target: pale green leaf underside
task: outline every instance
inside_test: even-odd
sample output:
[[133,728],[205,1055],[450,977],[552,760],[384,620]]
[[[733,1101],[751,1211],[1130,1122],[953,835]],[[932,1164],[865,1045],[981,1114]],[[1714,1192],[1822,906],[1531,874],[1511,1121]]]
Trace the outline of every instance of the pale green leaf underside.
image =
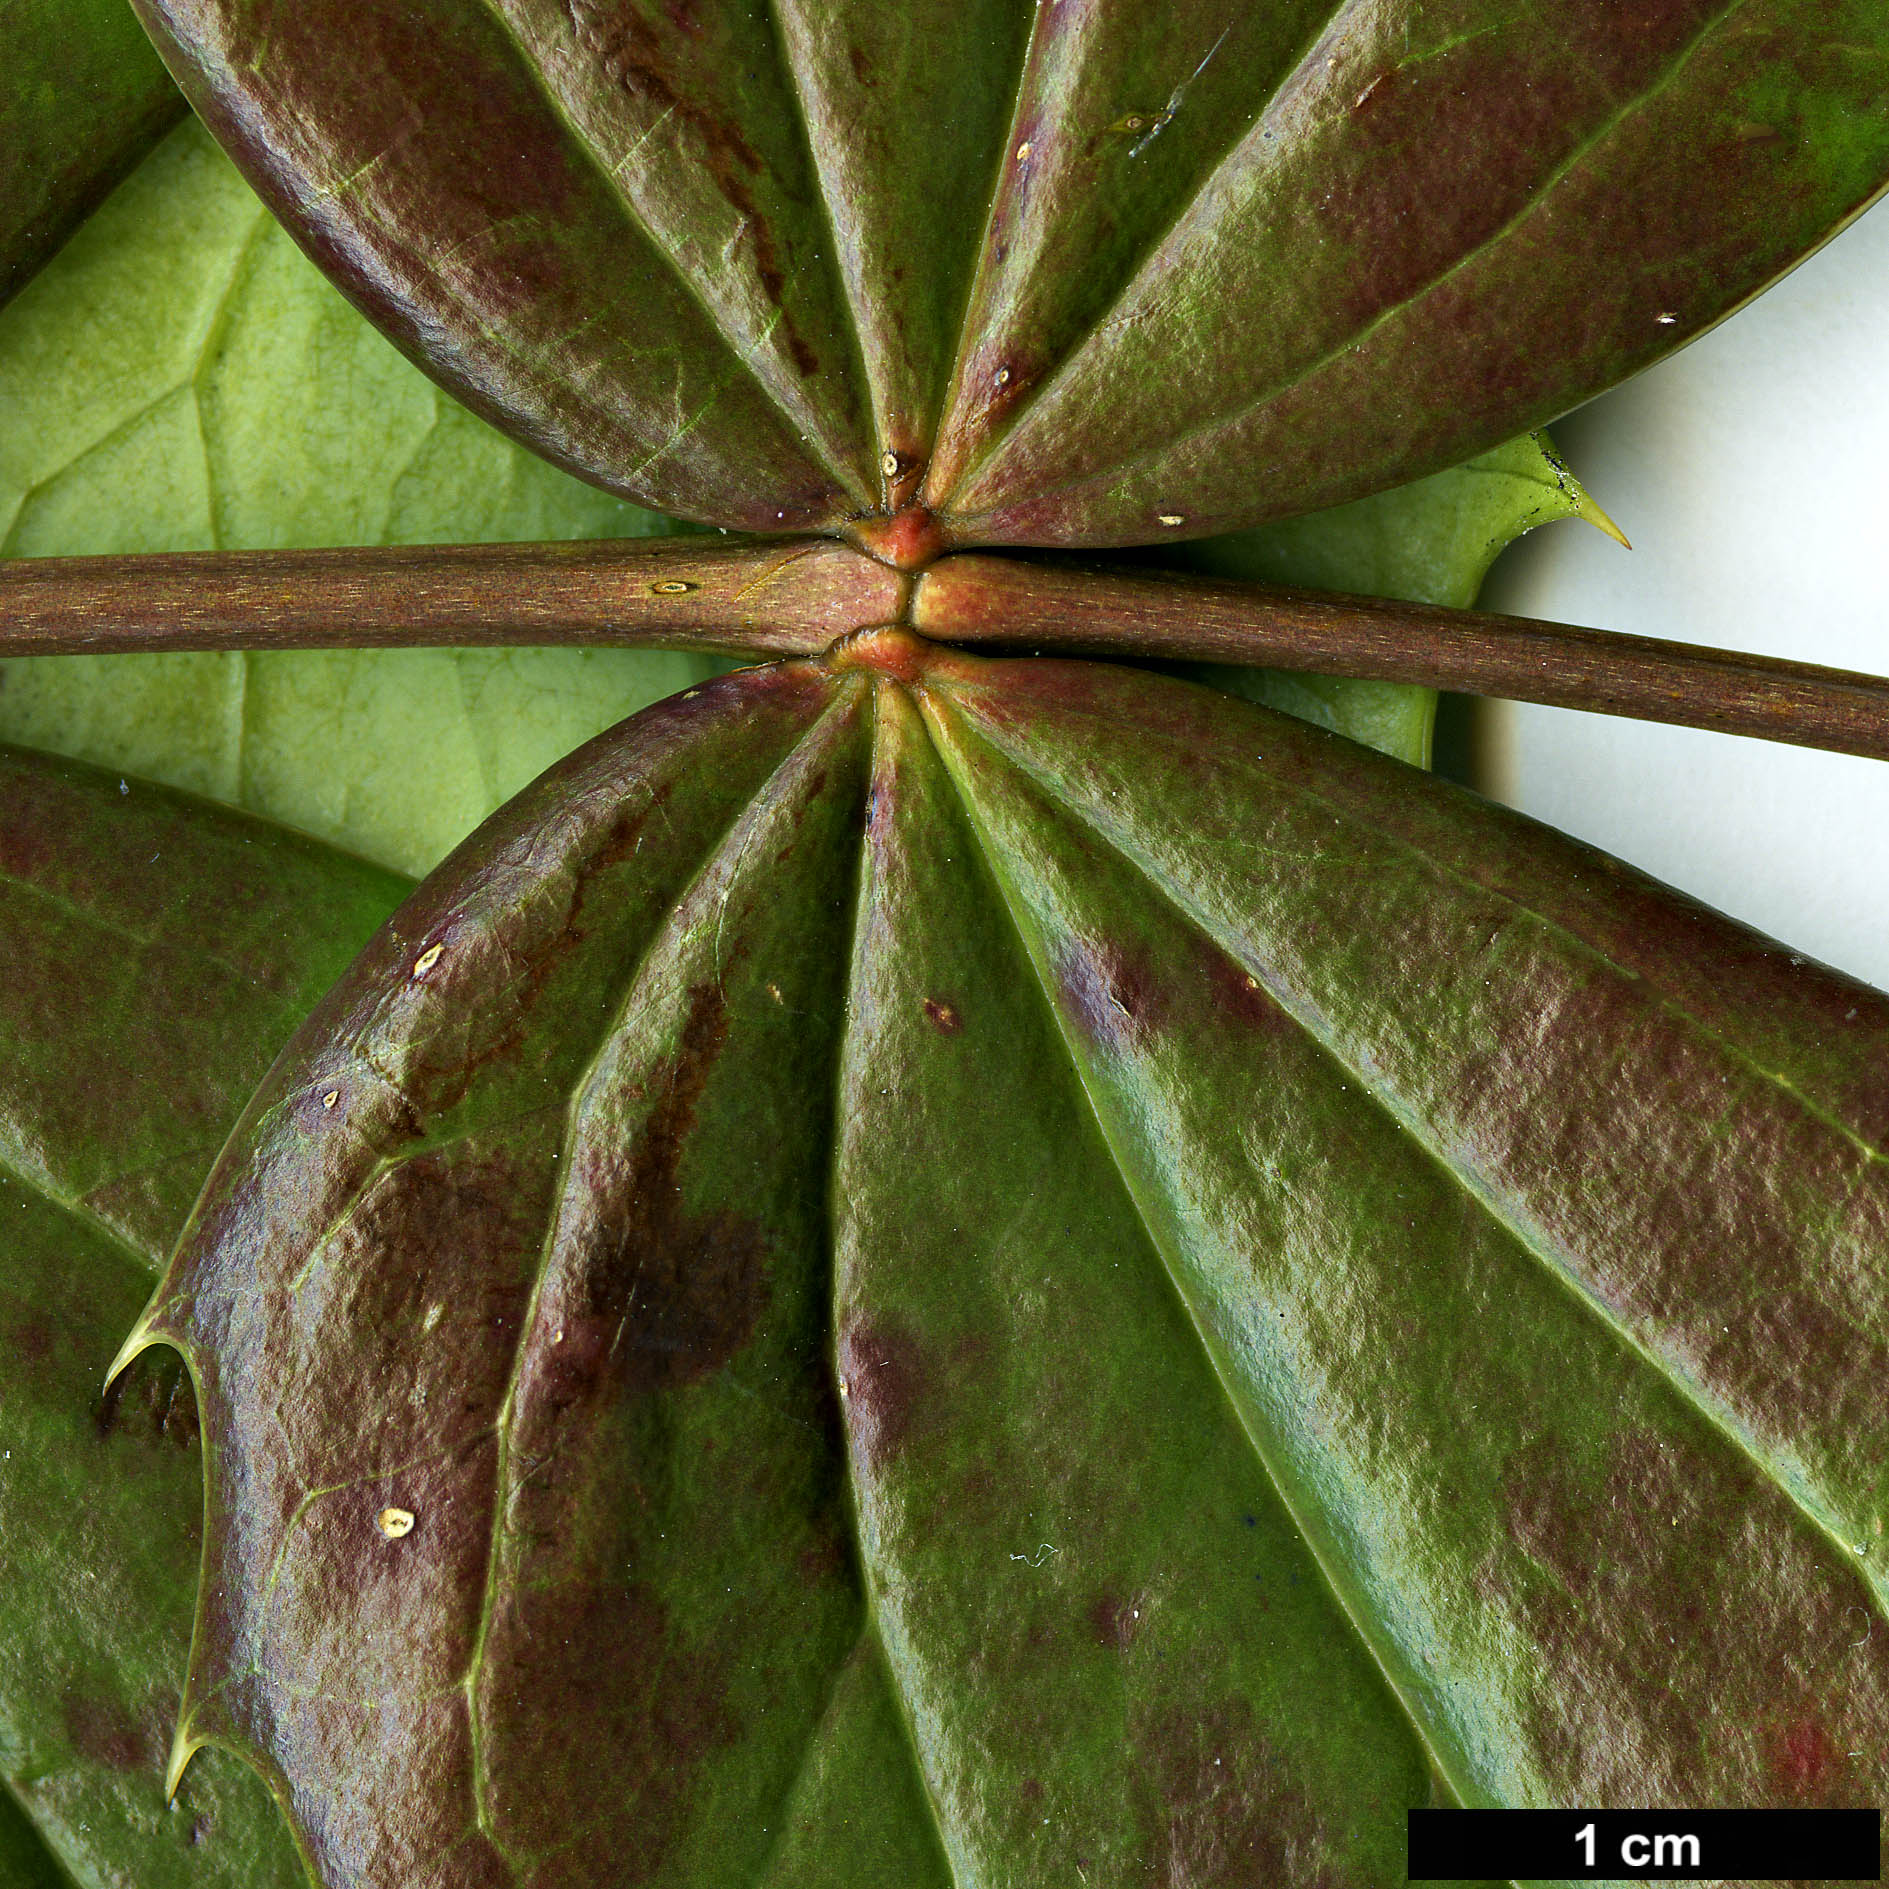
[[[0,320],[0,549],[21,556],[223,548],[636,536],[666,531],[668,523],[576,481],[502,438],[414,370],[328,287],[194,122],[175,133]],[[521,650],[213,654],[35,659],[0,668],[0,738],[107,764],[264,813],[401,870],[421,873],[518,788],[592,734],[706,673],[700,658],[642,652]],[[1331,512],[1200,545],[1191,557],[1225,573],[1451,604],[1470,602],[1495,552],[1528,527],[1581,509],[1578,489],[1533,440],[1516,441],[1461,469]],[[1433,697],[1399,685],[1266,675],[1258,697],[1412,761],[1427,762]],[[1253,678],[1228,670],[1214,679],[1252,693]]]
[[[1607,521],[1542,432],[1509,441],[1464,465],[1331,510],[1181,547],[1175,561],[1211,575],[1464,608],[1473,606],[1490,567],[1507,546],[1538,525],[1580,516],[1607,529]],[[1415,764],[1429,766],[1435,707],[1435,692],[1408,685],[1199,664],[1197,678],[1325,727]]]
[[[21,556],[195,549],[642,536],[670,530],[667,522],[584,485],[502,438],[414,370],[323,281],[195,122],[178,129],[0,319],[0,549]],[[401,870],[423,872],[494,807],[581,740],[708,672],[701,658],[650,652],[529,650],[168,655],[31,659],[0,668],[0,738],[93,760],[265,813]]]

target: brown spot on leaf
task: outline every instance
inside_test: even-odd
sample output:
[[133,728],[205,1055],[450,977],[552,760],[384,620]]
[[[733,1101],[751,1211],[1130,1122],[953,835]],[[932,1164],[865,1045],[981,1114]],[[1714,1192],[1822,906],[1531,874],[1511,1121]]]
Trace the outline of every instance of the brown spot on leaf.
[[929,997],[924,1000],[924,1012],[931,1025],[941,1034],[949,1036],[960,1034],[963,1028],[962,1017],[954,1005],[940,998]]
[[888,1322],[853,1319],[844,1328],[839,1345],[839,1367],[849,1425],[869,1466],[877,1471],[907,1442],[932,1387],[933,1370],[927,1354],[917,1338]]
[[1608,1440],[1604,1456],[1589,1464],[1567,1439],[1546,1434],[1511,1453],[1501,1494],[1516,1558],[1492,1561],[1480,1583],[1488,1603],[1506,1612],[1540,1651],[1542,1682],[1532,1689],[1528,1731],[1541,1772],[1567,1801],[1847,1803],[1864,1801],[1848,1749],[1865,1748],[1889,1705],[1889,1664],[1870,1635],[1854,1646],[1856,1618],[1868,1619],[1868,1592],[1851,1570],[1829,1566],[1826,1550],[1781,1493],[1743,1469],[1732,1451],[1691,1443],[1687,1432],[1630,1427]]
[[1221,1012],[1249,1029],[1271,1032],[1279,1030],[1289,1020],[1258,978],[1236,961],[1203,939],[1200,946],[1202,966],[1217,1007]]
[[55,1334],[52,1322],[43,1315],[35,1314],[20,1321],[13,1329],[13,1348],[15,1356],[20,1362],[30,1365],[44,1362],[51,1355]]
[[1112,940],[1090,941],[1065,953],[1055,969],[1063,1005],[1085,1037],[1105,1047],[1136,1045],[1161,1024],[1167,1012],[1167,995],[1147,957]]
[[728,1033],[725,999],[719,984],[705,983],[692,992],[692,1009],[669,1067],[654,1078],[659,1097],[626,1156],[600,1161],[589,1177],[592,1196],[603,1203],[562,1323],[566,1339],[554,1352],[554,1402],[591,1401],[606,1382],[633,1394],[670,1390],[698,1381],[722,1367],[745,1346],[766,1303],[768,1250],[764,1233],[755,1221],[726,1211],[692,1214],[685,1209],[680,1176],[699,1102]]
[[1817,1796],[1830,1773],[1842,1765],[1843,1757],[1820,1721],[1806,1718],[1788,1725],[1777,1740],[1773,1755],[1773,1771],[1789,1794],[1795,1797]]
[[1090,1633],[1096,1644],[1126,1653],[1139,1634],[1142,1622],[1142,1604],[1139,1596],[1126,1597],[1106,1590],[1092,1602],[1087,1614]]
[[796,1567],[801,1578],[810,1586],[822,1586],[844,1574],[848,1559],[845,1544],[837,1534],[825,1533],[800,1551],[796,1559]]
[[65,1697],[62,1714],[67,1741],[81,1757],[113,1770],[126,1772],[156,1769],[161,1762],[162,1734],[135,1720],[121,1703],[74,1691]]
[[1248,1702],[1237,1699],[1198,1712],[1177,1710],[1162,1717],[1139,1742],[1142,1765],[1137,1777],[1135,1811],[1144,1831],[1146,1881],[1190,1889],[1256,1889],[1260,1885],[1292,1885],[1294,1889],[1334,1889],[1338,1881],[1320,1811],[1261,1732]]
[[[662,1862],[690,1818],[697,1775],[706,1759],[735,1740],[724,1655],[681,1634],[654,1589],[614,1569],[600,1580],[513,1591],[495,1620],[487,1662],[493,1795],[504,1808],[499,1838],[518,1852],[558,1850],[558,1869],[540,1880],[642,1882],[661,1875]],[[588,1832],[605,1867],[584,1868],[567,1844],[574,1831]]]

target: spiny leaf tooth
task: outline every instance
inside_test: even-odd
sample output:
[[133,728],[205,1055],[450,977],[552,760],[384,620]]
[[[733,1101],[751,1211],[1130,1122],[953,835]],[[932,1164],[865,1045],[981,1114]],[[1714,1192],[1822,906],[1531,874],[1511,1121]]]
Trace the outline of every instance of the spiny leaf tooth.
[[180,1341],[158,1324],[165,1306],[155,1298],[129,1333],[108,1367],[102,1388],[108,1391],[121,1375],[144,1351],[159,1345],[169,1344],[176,1345]]
[[1532,437],[1551,469],[1574,515],[1589,523],[1629,551],[1633,548],[1626,534],[1593,497],[1545,432],[1538,431]]
[[191,1757],[206,1741],[191,1735],[186,1716],[180,1715],[173,1737],[166,1768],[165,1783],[165,1796],[167,1804],[175,1800]]
[[1598,529],[1629,551],[1633,548],[1631,542],[1621,528],[1578,481],[1572,481],[1572,495],[1575,499],[1578,516]]

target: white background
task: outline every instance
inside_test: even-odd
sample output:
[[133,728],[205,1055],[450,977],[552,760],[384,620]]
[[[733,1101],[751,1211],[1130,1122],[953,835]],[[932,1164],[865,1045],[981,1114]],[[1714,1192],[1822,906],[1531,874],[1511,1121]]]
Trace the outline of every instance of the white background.
[[[1889,674],[1889,202],[1878,206],[1748,308],[1670,360],[1559,423],[1552,431],[1574,469],[1635,544],[1632,553],[1572,520],[1538,531],[1504,556],[1480,599],[1485,608]],[[1889,987],[1889,765],[1756,741],[1525,705],[1494,704],[1484,711],[1484,790],[1610,851],[1821,959]]]

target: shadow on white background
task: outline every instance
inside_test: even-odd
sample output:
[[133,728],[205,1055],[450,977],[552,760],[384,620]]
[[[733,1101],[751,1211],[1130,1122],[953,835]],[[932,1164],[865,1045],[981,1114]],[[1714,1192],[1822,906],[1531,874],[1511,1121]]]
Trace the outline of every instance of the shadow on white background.
[[[1552,431],[1574,469],[1635,544],[1631,553],[1574,522],[1539,530],[1498,562],[1480,601],[1485,608],[1889,674],[1889,202],[1873,210],[1757,302],[1679,355],[1559,423]],[[1758,741],[1505,702],[1483,710],[1483,790],[1597,844],[1809,954],[1889,987],[1889,765]]]

